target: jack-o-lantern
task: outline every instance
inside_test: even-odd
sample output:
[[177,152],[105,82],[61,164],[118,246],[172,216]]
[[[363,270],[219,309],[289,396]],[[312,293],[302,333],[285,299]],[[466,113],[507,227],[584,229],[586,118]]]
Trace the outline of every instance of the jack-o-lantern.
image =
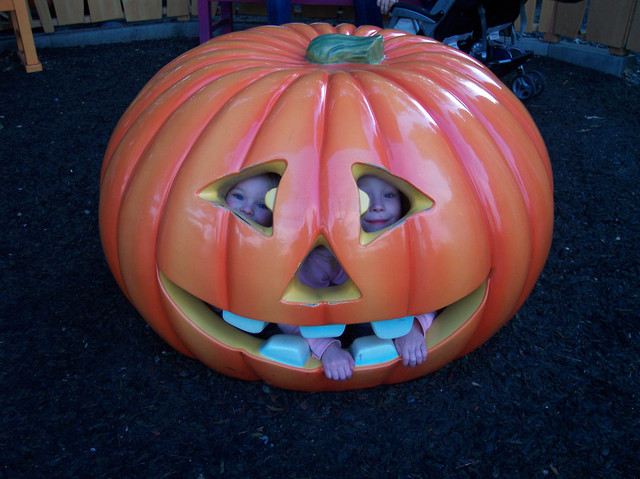
[[[426,38],[370,27],[290,24],[255,28],[218,37],[186,53],[167,65],[147,84],[120,120],[108,147],[101,176],[100,227],[106,258],[120,287],[153,329],[175,348],[224,374],[248,380],[260,379],[283,388],[307,390],[342,390],[399,382],[422,376],[479,347],[509,319],[528,296],[546,260],[552,235],[553,209],[551,168],[543,141],[525,108],[486,68],[463,53]],[[265,340],[255,335],[269,323],[297,325],[310,337],[341,332],[343,324],[374,323],[382,338],[372,336],[358,344],[353,378],[342,382],[326,379],[319,361],[309,356],[302,338],[277,335]],[[376,175],[395,185],[409,200],[408,211],[397,224],[374,233],[363,233],[359,219],[367,204],[356,184],[362,175]],[[235,182],[265,172],[280,174],[279,186],[266,199],[273,212],[273,224],[266,228],[231,212],[224,195]],[[416,368],[404,367],[389,342],[402,333],[407,317],[433,311],[440,312],[426,335],[428,359]],[[297,280],[298,269],[310,251],[320,244],[331,251],[349,278],[341,286],[313,289]]]

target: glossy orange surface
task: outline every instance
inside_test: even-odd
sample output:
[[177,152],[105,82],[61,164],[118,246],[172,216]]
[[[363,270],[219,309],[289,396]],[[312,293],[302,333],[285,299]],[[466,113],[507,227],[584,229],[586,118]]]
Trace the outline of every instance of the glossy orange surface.
[[[99,223],[106,258],[120,287],[149,324],[177,350],[197,358],[218,372],[245,379],[262,379],[279,387],[308,390],[349,389],[408,380],[428,373],[481,345],[509,320],[526,299],[542,269],[550,247],[553,219],[552,173],[544,143],[523,104],[483,66],[462,53],[423,37],[369,27],[290,24],[255,28],[218,37],[180,56],[160,71],[140,93],[118,123],[106,152],[101,178]],[[445,308],[427,334],[428,360],[418,368],[404,368],[399,360],[356,368],[353,379],[340,383],[324,378],[319,361],[311,359],[302,367],[287,366],[261,356],[260,340],[231,327],[210,310],[206,303],[258,321],[306,325],[349,324],[397,318]],[[380,173],[406,185],[407,195],[423,196],[433,203],[428,209],[413,211],[402,223],[369,240],[361,237],[359,199],[355,177],[363,172]],[[266,231],[241,220],[213,197],[233,180],[258,171],[277,171],[283,175],[275,197],[273,227]],[[285,295],[306,255],[318,242],[330,247],[357,290],[357,295],[304,300]],[[323,33],[383,36],[385,59],[378,64],[311,64],[304,57],[310,40]]]

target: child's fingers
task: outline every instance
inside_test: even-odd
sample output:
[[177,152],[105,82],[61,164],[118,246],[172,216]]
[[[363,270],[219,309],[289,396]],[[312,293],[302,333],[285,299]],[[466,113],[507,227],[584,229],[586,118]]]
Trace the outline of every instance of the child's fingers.
[[405,348],[402,355],[403,359],[403,365],[405,366],[414,367],[421,364],[426,360],[427,354],[427,349],[425,343],[420,344],[413,348]]
[[337,381],[349,379],[352,375],[352,370],[347,367],[336,367],[338,368],[324,370],[328,379],[339,380]]
[[414,351],[410,349],[403,357],[403,365],[405,366],[414,367],[416,364],[416,355]]
[[339,374],[337,369],[327,368],[325,368],[325,374],[328,379],[339,380]]
[[354,360],[350,354],[343,350],[338,350],[328,354],[335,354],[334,358],[330,359],[327,357],[323,362],[325,374],[327,378],[335,380],[345,380],[351,378],[355,364]]

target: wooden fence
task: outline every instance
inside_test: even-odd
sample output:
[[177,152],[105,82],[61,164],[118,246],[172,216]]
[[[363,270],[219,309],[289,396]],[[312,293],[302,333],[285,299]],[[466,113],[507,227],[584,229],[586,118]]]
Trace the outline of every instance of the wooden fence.
[[[569,4],[556,2],[551,0],[542,0],[540,7],[540,14],[538,23],[534,27],[536,31],[544,33],[544,40],[553,43],[558,42],[562,36],[571,39],[579,38],[608,46],[611,53],[618,55],[627,54],[629,50],[636,52],[640,51],[640,0],[583,0],[578,3]],[[529,11],[533,12],[533,0],[529,0],[526,5]]]
[[[559,3],[552,0],[528,0],[525,6],[527,13],[527,31],[544,33],[544,40],[550,42],[558,42],[562,36],[571,39],[579,38],[608,46],[612,54],[623,55],[630,51],[640,51],[640,0],[585,0],[574,4]],[[28,0],[31,10],[33,28],[41,28],[47,33],[53,33],[57,26],[77,24],[96,24],[111,20],[132,22],[143,21],[158,21],[164,18],[176,18],[180,20],[194,19],[197,15],[197,0]],[[338,7],[308,5],[308,12],[294,12],[294,18],[302,16],[313,17],[340,18]],[[264,5],[254,4],[236,4],[241,13],[260,14],[266,12]]]
[[197,0],[41,0],[29,0],[33,19],[32,24],[33,29],[40,27],[47,33],[53,33],[56,26],[62,26],[80,24],[94,24],[109,21],[123,21],[132,22],[160,20],[164,18],[177,18],[181,20],[190,20],[192,16],[197,16]]

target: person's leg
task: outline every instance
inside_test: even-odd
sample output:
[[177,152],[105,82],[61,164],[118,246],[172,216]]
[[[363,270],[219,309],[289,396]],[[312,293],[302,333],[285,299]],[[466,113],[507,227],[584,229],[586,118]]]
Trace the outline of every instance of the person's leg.
[[286,23],[290,23],[292,19],[291,16],[291,4],[290,0],[266,0],[268,21],[271,24],[276,25],[280,25]]
[[382,15],[378,6],[377,5],[376,0],[354,0],[354,5],[356,25],[358,26],[365,25],[372,25],[381,27],[383,26],[382,19]]

